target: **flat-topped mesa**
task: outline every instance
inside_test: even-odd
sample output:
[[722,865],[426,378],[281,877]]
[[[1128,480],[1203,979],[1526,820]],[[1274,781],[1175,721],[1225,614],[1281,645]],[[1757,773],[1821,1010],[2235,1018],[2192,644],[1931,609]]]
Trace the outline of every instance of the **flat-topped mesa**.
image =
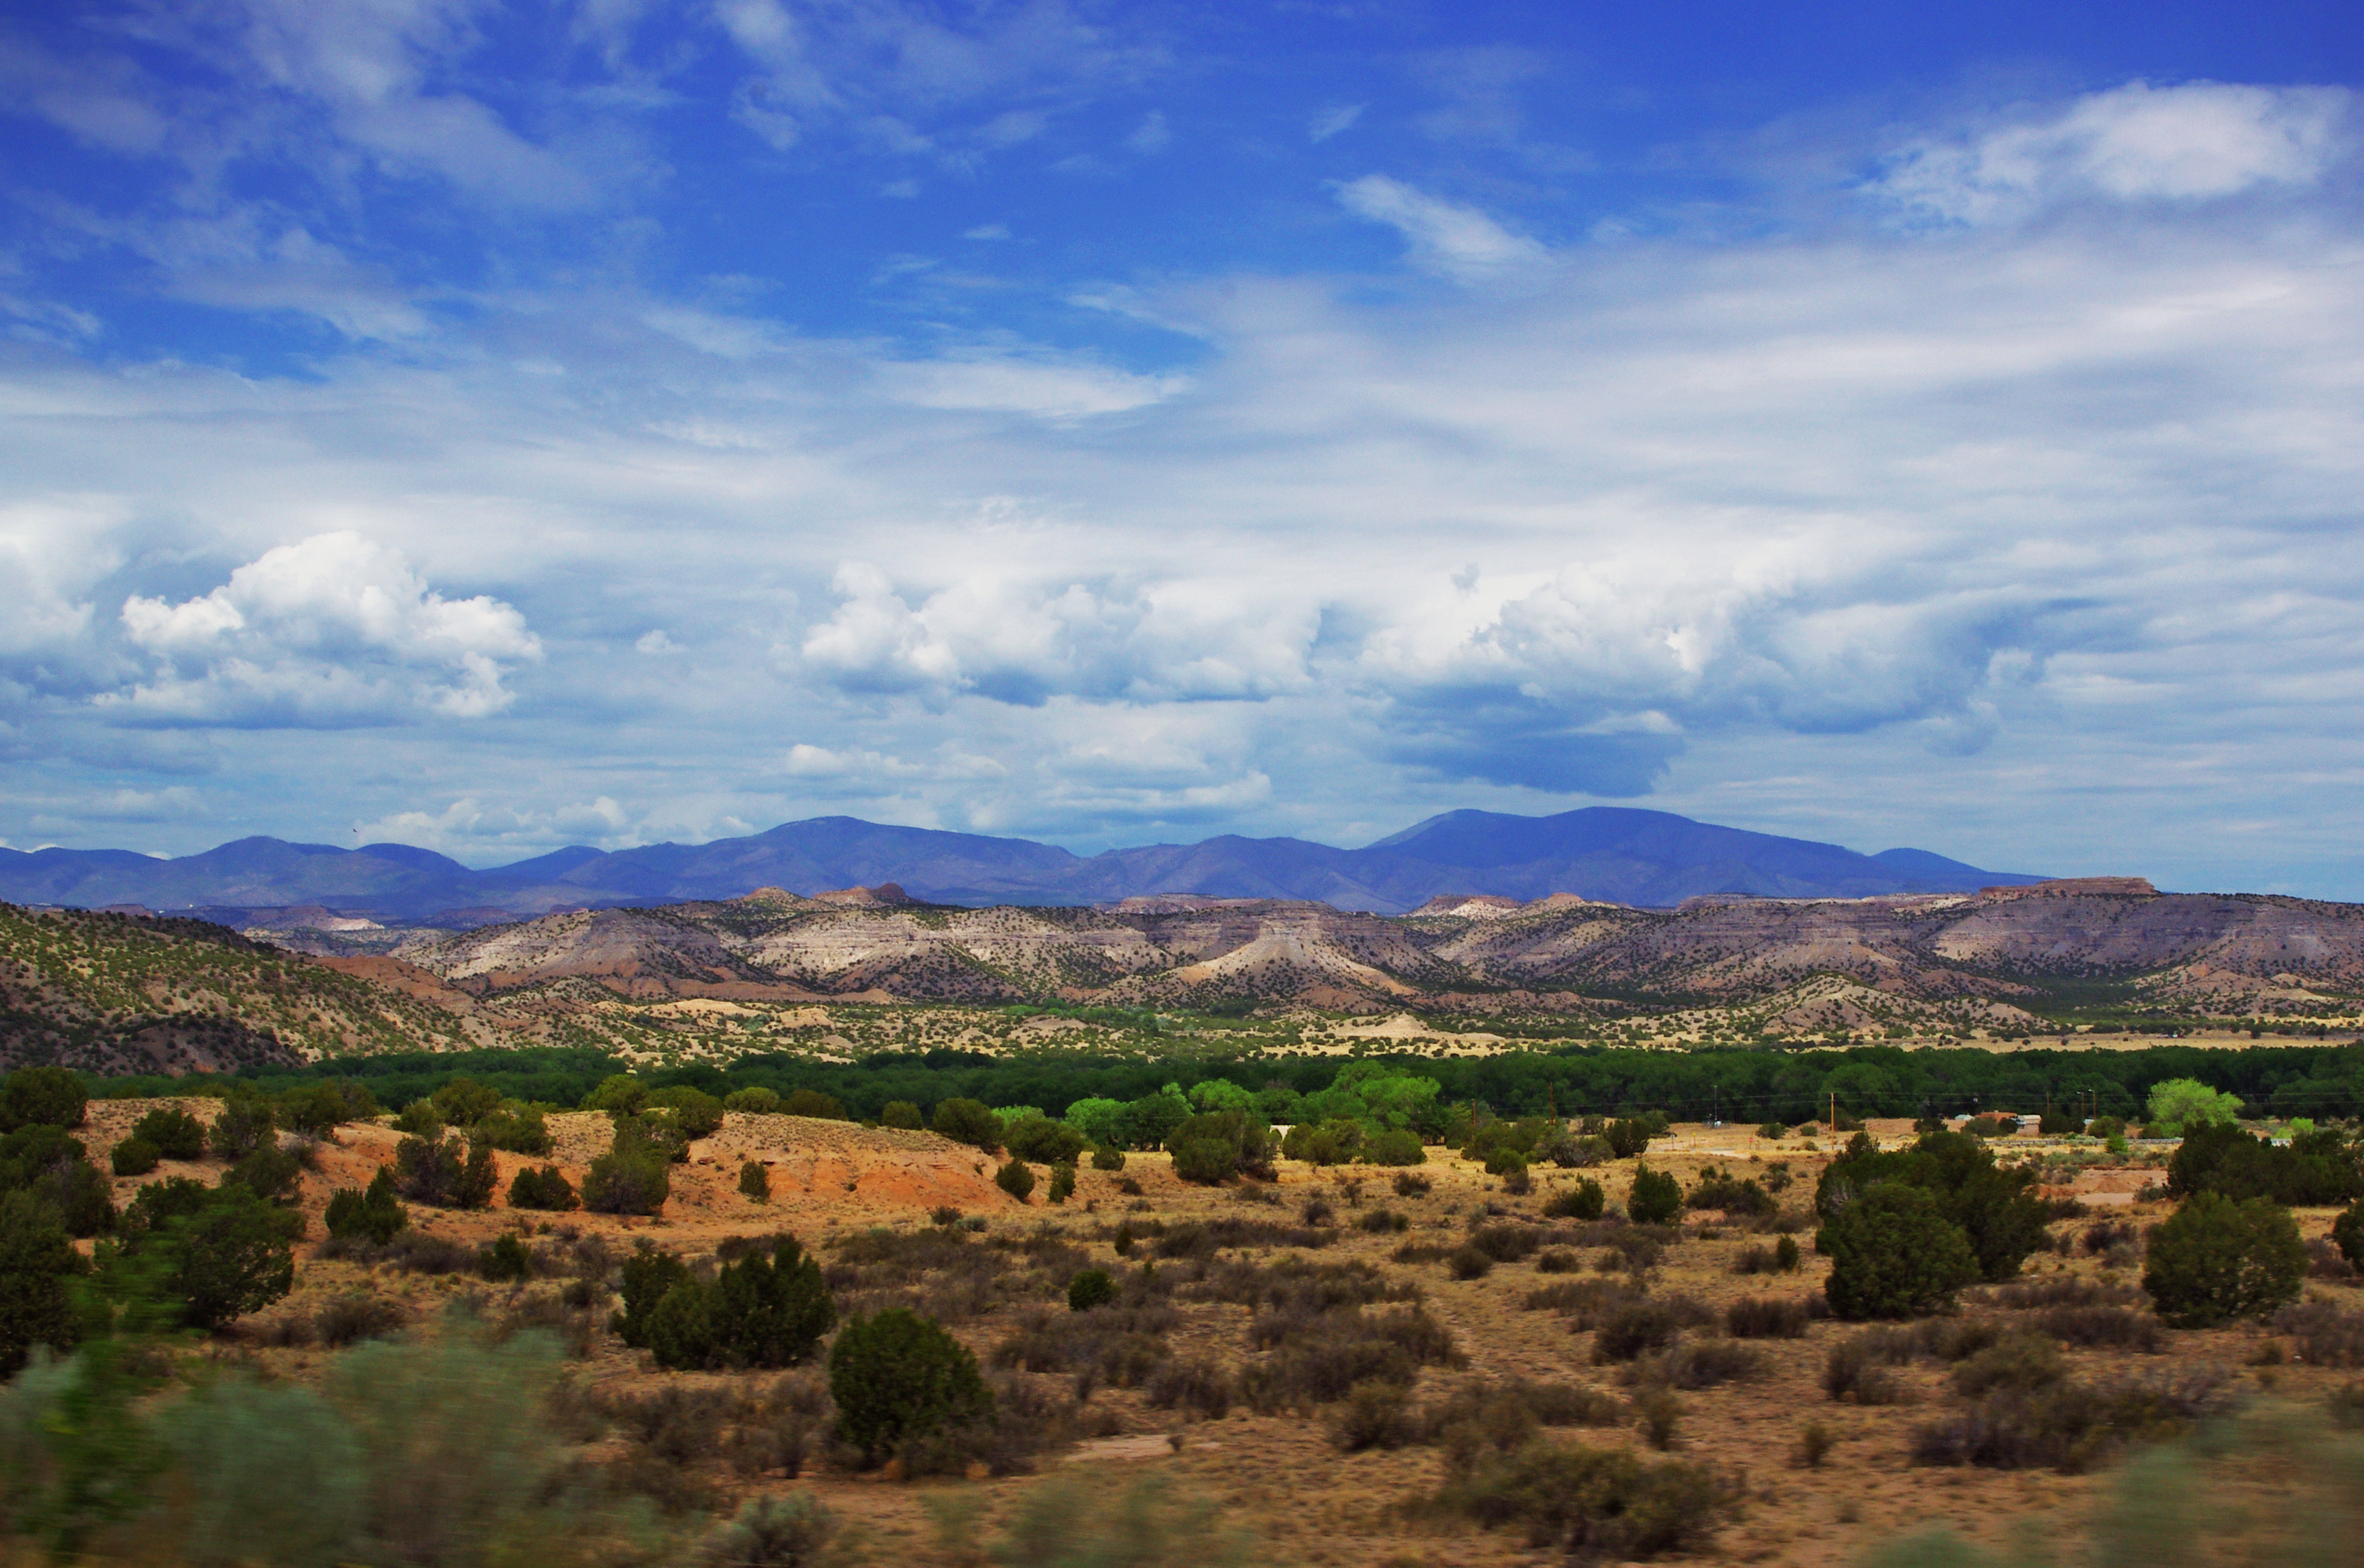
[[877,908],[909,906],[919,902],[908,895],[899,884],[887,881],[874,887],[858,886],[822,892],[813,895],[812,902],[840,906]]
[[812,902],[804,896],[777,886],[764,886],[754,889],[730,901],[737,903],[792,907]]
[[1980,890],[1980,898],[2013,898],[2037,896],[2113,895],[2151,897],[2159,895],[2157,888],[2146,878],[2135,876],[2100,876],[2092,877],[2055,879],[2026,885],[1986,887]]

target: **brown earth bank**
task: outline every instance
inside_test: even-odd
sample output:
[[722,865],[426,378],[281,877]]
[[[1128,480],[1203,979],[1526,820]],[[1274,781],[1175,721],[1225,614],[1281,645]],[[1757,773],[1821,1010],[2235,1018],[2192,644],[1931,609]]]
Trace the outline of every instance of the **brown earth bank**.
[[[1156,1262],[1177,1284],[1165,1354],[1209,1361],[1230,1376],[1254,1361],[1248,1307],[1194,1297],[1190,1282],[1232,1265],[1366,1265],[1447,1330],[1464,1364],[1420,1373],[1415,1405],[1474,1383],[1524,1379],[1590,1389],[1609,1412],[1597,1426],[1545,1429],[1547,1440],[1711,1465],[1733,1489],[1733,1505],[1685,1556],[1754,1563],[1842,1565],[1935,1523],[1999,1549],[2030,1530],[2054,1540],[2076,1536],[2115,1485],[2114,1455],[2080,1474],[1916,1463],[1915,1432],[1962,1407],[1938,1362],[1903,1365],[1897,1404],[1834,1402],[1822,1385],[1825,1358],[1861,1328],[1818,1318],[1794,1339],[1706,1340],[1756,1351],[1752,1371],[1723,1385],[1672,1393],[1673,1438],[1663,1454],[1645,1442],[1626,1364],[1597,1359],[1598,1331],[1528,1297],[1543,1288],[1617,1279],[1621,1227],[1548,1220],[1545,1203],[1583,1178],[1623,1199],[1638,1162],[1539,1173],[1526,1195],[1443,1150],[1412,1173],[1429,1190],[1398,1193],[1390,1171],[1280,1163],[1277,1181],[1205,1188],[1177,1182],[1165,1155],[1132,1153],[1121,1173],[1084,1169],[1066,1205],[1020,1204],[992,1184],[993,1160],[931,1135],[735,1113],[691,1151],[660,1218],[411,1210],[419,1229],[474,1247],[513,1229],[555,1257],[603,1240],[611,1262],[644,1241],[697,1259],[730,1239],[790,1230],[817,1251],[843,1308],[963,1299],[947,1276],[888,1284],[849,1260],[864,1238],[927,1232],[939,1205],[984,1222],[964,1252],[1003,1270],[987,1296],[944,1314],[955,1335],[989,1363],[1039,1307],[1060,1334],[1079,1321],[1064,1305],[1066,1277],[1087,1263],[1124,1278],[1186,1226],[1247,1222],[1243,1243]],[[783,1374],[663,1373],[603,1327],[612,1267],[599,1268],[600,1303],[567,1331],[575,1408],[675,1390],[718,1394],[709,1440],[684,1439],[661,1464],[613,1429],[583,1450],[592,1462],[653,1464],[723,1510],[744,1496],[809,1490],[839,1517],[860,1560],[972,1564],[984,1532],[1062,1474],[1160,1478],[1257,1540],[1256,1561],[1377,1568],[1542,1561],[1522,1535],[1416,1508],[1447,1476],[1438,1447],[1342,1451],[1340,1402],[1256,1415],[1237,1400],[1219,1418],[1154,1407],[1142,1387],[1095,1386],[1031,1474],[908,1483],[825,1462],[794,1478],[727,1462],[730,1399],[760,1400]],[[1694,1212],[1640,1277],[1654,1300],[1687,1300],[1717,1317],[1745,1296],[1803,1303],[1817,1293],[1827,1266],[1809,1247],[1795,1274],[1734,1272],[1785,1230],[1811,1240],[1803,1217],[1830,1141],[1683,1125],[1643,1158],[1690,1188],[1714,1170],[1774,1188],[1783,1216],[1743,1223]],[[277,1327],[359,1295],[393,1303],[417,1337],[454,1331],[443,1312],[463,1301],[484,1320],[550,1319],[555,1278],[509,1287],[307,1254],[293,1296],[228,1329],[206,1353],[301,1383],[320,1378],[334,1353],[284,1340]],[[2162,1336],[2158,1352],[2068,1347],[2069,1375],[2091,1382],[2221,1371],[2228,1395],[2255,1406],[2315,1407],[2355,1374],[2299,1359],[2290,1337],[2255,1325]],[[2126,1192],[2125,1201],[2052,1225],[2060,1250],[2037,1252],[2023,1273],[2028,1284],[2132,1296],[2143,1229],[2168,1211],[2141,1194],[2159,1178],[2155,1154],[2080,1170],[2063,1190]],[[390,1127],[342,1128],[302,1184],[315,1255],[330,1190],[364,1183],[396,1145]],[[552,1116],[558,1166],[576,1181],[608,1142],[605,1117]],[[152,1102],[94,1102],[83,1136],[99,1159]],[[1492,1229],[1541,1240],[1465,1278],[1450,1252]],[[1960,1320],[2032,1329],[2038,1317],[1989,1290],[1968,1292]],[[775,1196],[759,1205],[736,1191],[740,1162],[767,1161]],[[2359,1292],[2347,1275],[2311,1282],[2309,1293],[2353,1308]],[[1072,1377],[1018,1373],[1054,1403],[1073,1400]],[[2132,1224],[2115,1252],[2083,1239],[2102,1221]],[[1999,1142],[2006,1162],[2049,1147],[2024,1138]],[[2333,1211],[2305,1210],[2302,1229],[2319,1240]],[[162,1172],[217,1180],[219,1166],[202,1162]],[[1549,1253],[1566,1253],[1574,1272],[1544,1273]],[[1143,1237],[1120,1257],[1120,1224]],[[500,1155],[504,1184],[526,1160]],[[208,1118],[216,1102],[172,1102]],[[1827,1452],[1806,1462],[1810,1428]],[[1878,1127],[1891,1144],[1910,1129]]]

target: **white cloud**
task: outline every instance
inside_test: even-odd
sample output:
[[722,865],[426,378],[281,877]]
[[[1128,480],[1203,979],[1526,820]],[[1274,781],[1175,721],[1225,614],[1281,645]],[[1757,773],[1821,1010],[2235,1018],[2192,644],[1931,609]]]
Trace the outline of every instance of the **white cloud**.
[[1310,141],[1318,144],[1346,131],[1357,123],[1366,106],[1361,104],[1328,106],[1317,112],[1308,122],[1308,137]]
[[2121,200],[2199,201],[2234,196],[2263,187],[2295,187],[2314,183],[2347,149],[2354,96],[2344,88],[2274,87],[2202,83],[2160,87],[2136,81],[2052,108],[2038,109],[1972,135],[1917,139],[1890,154],[1872,190],[1906,209],[1949,222],[1984,223],[2014,217],[2053,201],[2084,194]]
[[1479,210],[1448,203],[1384,175],[1372,174],[1344,184],[1337,191],[1340,202],[1357,216],[1394,228],[1409,241],[1414,261],[1423,267],[1470,283],[1535,267],[1549,259],[1546,249],[1532,239],[1513,233]]
[[882,362],[874,367],[880,384],[895,401],[923,408],[1021,413],[1061,421],[1123,412],[1148,406],[1181,390],[1188,383],[1181,377],[1140,375],[1089,363],[1035,359],[983,358]]
[[128,718],[168,724],[331,725],[397,721],[428,714],[472,719],[500,712],[514,700],[502,680],[512,664],[541,657],[541,645],[514,606],[485,595],[452,601],[422,582],[398,552],[339,531],[269,550],[209,594],[176,604],[134,594],[124,602],[119,619],[130,642],[155,659],[153,674],[127,693],[102,695],[101,706]]

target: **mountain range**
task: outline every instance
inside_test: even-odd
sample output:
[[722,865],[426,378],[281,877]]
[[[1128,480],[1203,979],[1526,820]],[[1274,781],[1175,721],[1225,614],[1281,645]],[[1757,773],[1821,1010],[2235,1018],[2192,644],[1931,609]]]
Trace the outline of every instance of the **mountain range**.
[[1692,897],[1845,898],[2030,884],[2041,877],[1982,870],[1925,851],[1901,848],[1867,855],[1839,846],[1701,823],[1671,813],[1595,806],[1542,817],[1453,810],[1357,850],[1298,840],[1220,836],[1191,844],[1121,848],[1086,858],[1047,843],[824,817],[792,822],[747,837],[608,851],[579,846],[482,871],[422,848],[384,842],[352,850],[256,836],[175,860],[117,850],[0,850],[0,900],[24,905],[195,913],[242,927],[273,910],[314,907],[325,917],[469,927],[572,909],[629,907],[732,898],[769,886],[805,895],[855,885],[894,884],[922,902],[958,906],[1094,906],[1159,895],[1316,901],[1348,910],[1401,914],[1441,895],[1488,895],[1525,902],[1558,893],[1642,907],[1673,907]]

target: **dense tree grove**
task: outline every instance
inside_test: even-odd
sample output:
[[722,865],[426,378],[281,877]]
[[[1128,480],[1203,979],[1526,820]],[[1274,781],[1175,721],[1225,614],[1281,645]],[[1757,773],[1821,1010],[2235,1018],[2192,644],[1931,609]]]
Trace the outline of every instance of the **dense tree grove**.
[[[956,1098],[988,1106],[1027,1106],[1080,1128],[1093,1143],[1154,1143],[1191,1113],[1250,1107],[1275,1123],[1365,1117],[1434,1136],[1447,1117],[1474,1103],[1507,1119],[1540,1115],[1624,1117],[1656,1109],[1674,1118],[1798,1123],[1825,1118],[1834,1098],[1844,1117],[1911,1117],[2002,1108],[2035,1116],[2049,1103],[2142,1122],[2155,1086],[2186,1080],[2234,1097],[2253,1115],[2340,1117],[2364,1115],[2364,1045],[2256,1047],[2241,1052],[2172,1045],[2135,1051],[1853,1049],[1712,1049],[1680,1052],[1576,1045],[1480,1058],[1371,1057],[1341,1065],[1333,1058],[1223,1060],[1045,1051],[998,1057],[960,1050],[876,1053],[846,1064],[781,1053],[651,1070],[612,1090],[634,1099],[627,1114],[665,1089],[686,1086],[714,1097],[764,1088],[788,1101],[803,1090],[858,1119],[932,1120],[935,1108]],[[272,1094],[346,1080],[386,1105],[409,1105],[463,1075],[519,1105],[576,1108],[621,1073],[618,1060],[588,1048],[351,1056],[319,1067],[250,1069],[234,1079],[82,1079],[91,1093],[124,1096],[221,1092],[232,1083]]]

